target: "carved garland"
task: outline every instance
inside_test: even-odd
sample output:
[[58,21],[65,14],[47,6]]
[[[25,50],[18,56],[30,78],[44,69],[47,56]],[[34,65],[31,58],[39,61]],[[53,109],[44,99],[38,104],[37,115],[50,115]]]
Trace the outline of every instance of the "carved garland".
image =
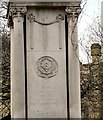
[[[50,22],[46,23],[41,22],[37,20],[36,21],[35,15],[31,13],[31,14],[28,15],[28,20],[30,21],[31,25],[30,25],[32,29],[33,24],[32,26],[32,23],[35,22],[42,25],[51,25],[57,22],[59,25],[58,27],[59,31],[59,49],[62,49],[62,21],[64,20],[64,16],[62,14],[58,14],[56,17],[56,19]],[[32,39],[31,41],[30,48],[33,49]],[[30,33],[31,33],[31,32],[30,31]],[[32,35],[31,34],[31,36],[32,36]]]
[[62,49],[62,20],[64,20],[64,16],[60,14],[56,17],[56,18],[59,24],[59,49]]
[[50,22],[46,23],[41,22],[37,20],[36,21],[35,15],[33,15],[32,13],[28,15],[28,20],[30,20],[30,22],[35,22],[42,25],[50,25],[60,21],[61,19],[61,21],[64,20],[64,16],[60,14],[55,18],[57,19]]

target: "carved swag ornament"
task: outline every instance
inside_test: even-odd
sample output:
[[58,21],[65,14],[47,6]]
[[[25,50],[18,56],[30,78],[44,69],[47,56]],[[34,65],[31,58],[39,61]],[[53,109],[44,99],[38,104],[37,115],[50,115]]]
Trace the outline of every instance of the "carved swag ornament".
[[[41,25],[46,25],[44,26],[55,24],[53,23],[58,23],[59,37],[59,49],[62,49],[62,38],[63,40],[62,35],[62,22],[64,19],[64,15],[60,14],[58,14],[54,20],[49,22],[40,22],[40,21],[36,19],[35,15],[32,13],[31,12],[28,16],[28,19],[30,22],[31,23],[35,22]],[[31,27],[33,26],[32,24]]]

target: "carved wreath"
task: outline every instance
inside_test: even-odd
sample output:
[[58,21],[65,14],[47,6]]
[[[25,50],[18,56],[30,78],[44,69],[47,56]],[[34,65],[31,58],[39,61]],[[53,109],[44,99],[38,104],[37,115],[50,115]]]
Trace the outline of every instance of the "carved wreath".
[[50,78],[54,76],[55,76],[58,71],[58,65],[56,61],[56,60],[49,56],[44,56],[40,58],[39,58],[36,63],[36,72],[38,75],[39,76],[43,78]]

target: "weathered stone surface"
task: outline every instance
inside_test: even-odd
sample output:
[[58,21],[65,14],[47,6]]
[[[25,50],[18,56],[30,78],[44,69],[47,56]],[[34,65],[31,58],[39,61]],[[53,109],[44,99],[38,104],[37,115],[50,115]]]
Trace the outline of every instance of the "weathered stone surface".
[[24,57],[24,44],[23,27],[23,18],[21,18],[23,17],[19,18],[19,22],[18,23],[18,18],[14,18],[14,29],[11,30],[11,111],[14,111],[12,112],[11,113],[12,118],[25,118],[25,74]]
[[[80,13],[80,1],[58,2],[57,1],[53,2],[54,1],[44,2],[35,2],[31,1],[23,2],[13,2],[15,1],[11,2],[9,6],[8,15],[9,20],[13,23],[11,28],[13,33],[12,40],[15,39],[12,43],[12,49],[13,54],[11,55],[12,61],[11,71],[14,70],[12,76],[12,100],[14,97],[15,101],[12,101],[13,106],[15,106],[15,109],[12,109],[12,117],[16,118],[17,117],[41,118],[68,118],[66,117],[75,118],[81,118],[80,103],[80,89],[79,68],[78,53],[77,30],[77,20]],[[19,29],[17,25],[21,26],[19,25],[21,24],[22,29]],[[17,94],[15,95],[13,91],[17,91],[18,90]],[[23,111],[19,111],[20,107],[25,108],[21,110]],[[24,23],[19,20],[24,19]],[[23,25],[25,25],[24,29],[23,31]],[[18,78],[20,82],[18,85]],[[23,97],[21,100],[19,96]],[[16,54],[14,54],[13,50],[14,50]],[[15,78],[15,83],[13,80]],[[23,103],[23,106],[20,104]],[[18,97],[20,100],[19,102]],[[19,45],[20,42],[20,47]],[[16,100],[15,97],[16,96]]]
[[[51,9],[42,9],[38,8],[40,9],[32,9],[28,10],[27,17],[27,46],[28,64],[27,62],[28,68],[27,74],[28,78],[28,114],[29,118],[66,118],[67,116],[67,94],[66,73],[66,62],[65,53],[66,55],[65,48],[65,28],[64,24],[65,20],[60,18],[60,24],[59,21],[58,15],[63,15],[63,19],[64,18],[64,14],[61,10],[57,9],[54,11]],[[30,19],[30,14],[35,15],[35,21],[32,20],[34,19]]]

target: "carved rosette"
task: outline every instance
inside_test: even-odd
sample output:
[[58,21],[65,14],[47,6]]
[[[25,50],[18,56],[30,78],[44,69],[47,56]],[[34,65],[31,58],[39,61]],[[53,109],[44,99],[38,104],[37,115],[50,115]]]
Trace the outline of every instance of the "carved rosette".
[[66,11],[68,19],[71,19],[71,17],[73,22],[74,22],[76,17],[76,20],[81,12],[81,8],[80,7],[76,7],[72,6],[74,7],[66,7],[65,11]]
[[39,58],[36,63],[36,71],[37,75],[43,78],[50,78],[56,75],[58,71],[58,65],[55,59],[49,56],[44,56],[40,58]]

